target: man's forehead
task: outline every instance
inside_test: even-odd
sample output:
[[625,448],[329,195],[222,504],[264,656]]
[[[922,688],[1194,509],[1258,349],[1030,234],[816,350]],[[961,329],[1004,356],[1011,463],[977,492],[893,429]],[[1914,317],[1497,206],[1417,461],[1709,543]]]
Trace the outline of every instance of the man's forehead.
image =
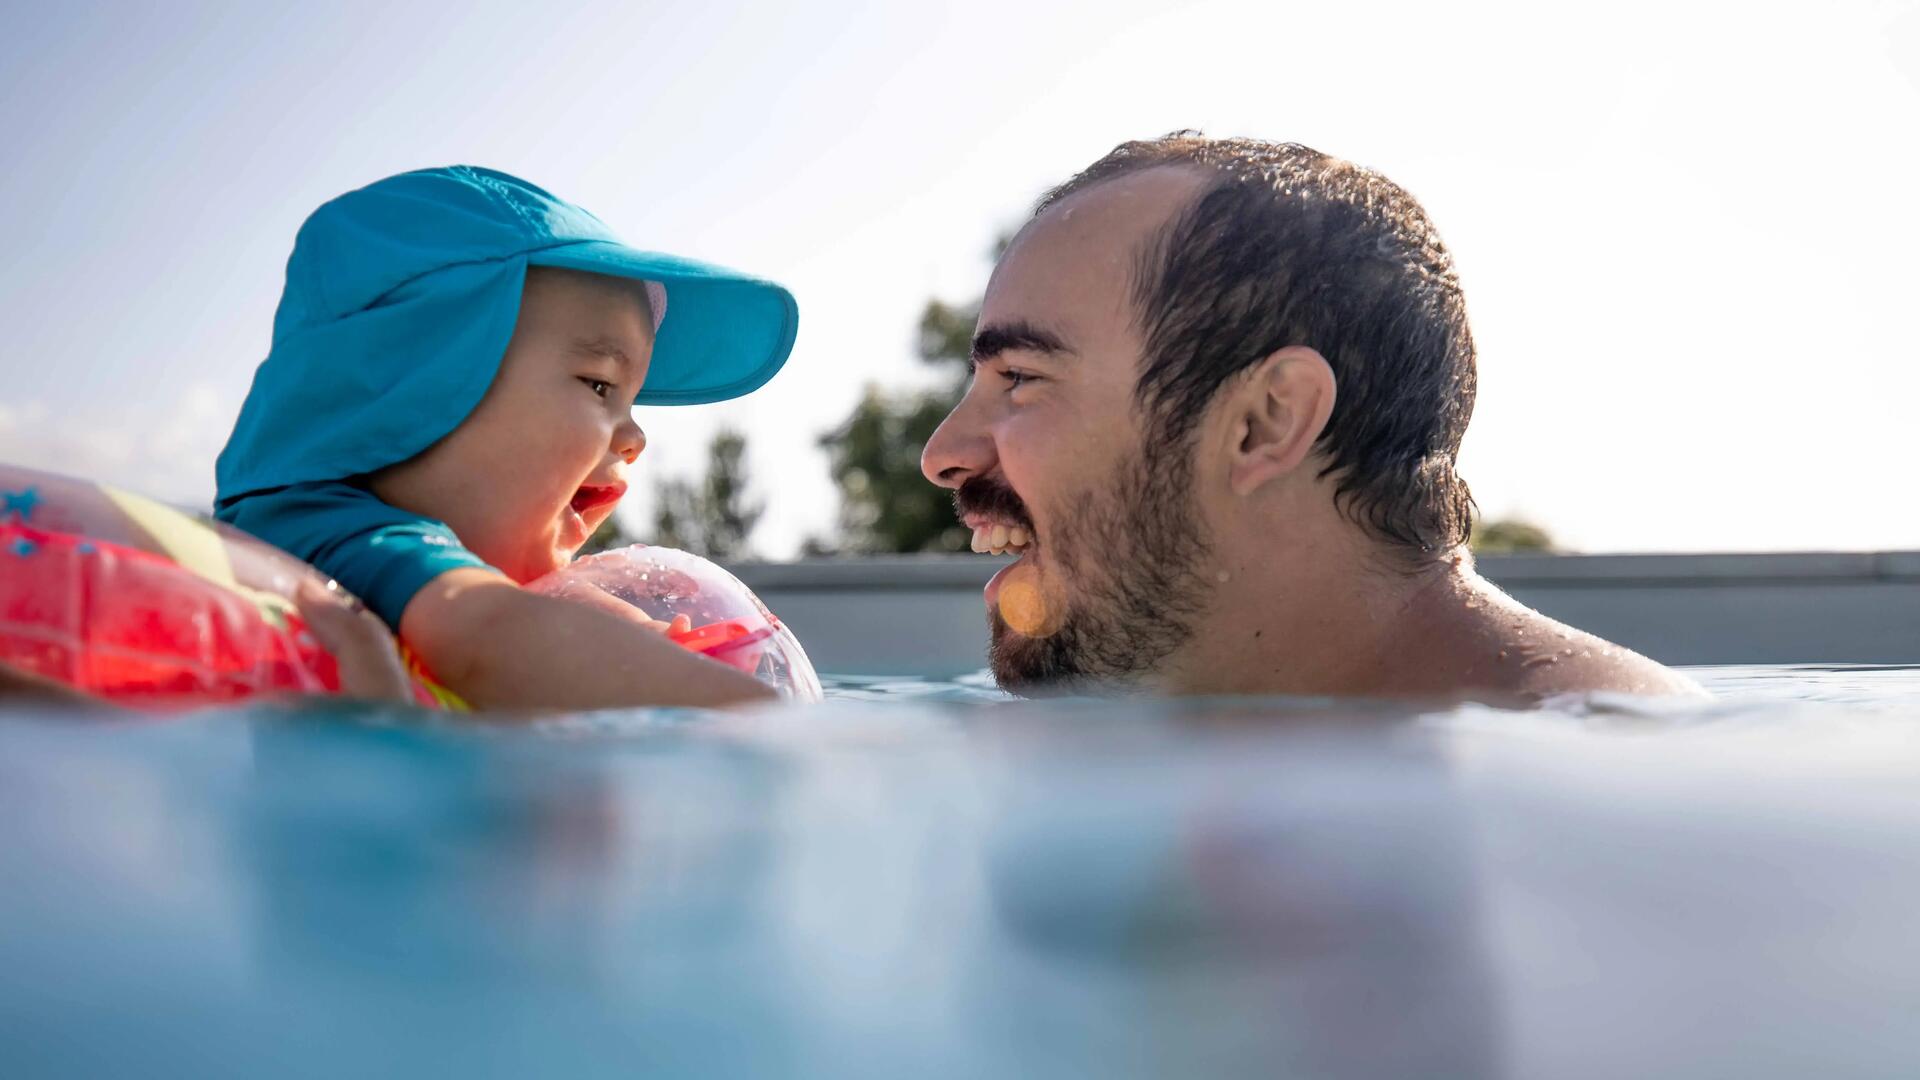
[[1035,218],[1030,228],[1056,231],[1071,236],[1086,236],[1098,231],[1143,234],[1157,227],[1189,204],[1205,188],[1218,181],[1218,174],[1200,165],[1170,164],[1150,167],[1095,183],[1060,199]]
[[983,311],[1020,309],[1032,305],[1081,309],[1083,316],[1101,317],[1110,312],[1126,315],[1132,275],[1141,247],[1151,235],[1187,207],[1214,178],[1209,171],[1193,166],[1159,166],[1105,181],[1060,200],[1030,222],[1013,239],[991,277]]

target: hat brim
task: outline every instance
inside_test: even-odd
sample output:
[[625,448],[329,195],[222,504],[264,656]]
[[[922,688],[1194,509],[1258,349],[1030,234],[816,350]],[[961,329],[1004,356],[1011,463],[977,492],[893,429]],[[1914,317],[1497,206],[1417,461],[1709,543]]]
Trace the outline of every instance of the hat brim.
[[798,309],[793,296],[780,285],[723,268],[667,254],[646,252],[608,241],[578,241],[527,253],[527,263],[659,283],[667,289],[667,314],[657,334],[649,370],[635,404],[686,405],[722,401],[747,394],[767,383],[785,364],[797,335]]

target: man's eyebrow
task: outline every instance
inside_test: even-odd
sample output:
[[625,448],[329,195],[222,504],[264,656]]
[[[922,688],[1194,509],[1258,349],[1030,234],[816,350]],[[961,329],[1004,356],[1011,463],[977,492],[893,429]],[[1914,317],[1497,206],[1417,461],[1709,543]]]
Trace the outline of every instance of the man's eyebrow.
[[570,349],[575,354],[608,358],[623,366],[631,366],[631,361],[624,349],[617,343],[610,339],[602,337],[593,338],[576,338],[571,342]]
[[1006,351],[1028,351],[1053,356],[1075,354],[1059,336],[1024,319],[985,327],[977,332],[972,339],[969,367],[970,371],[979,364],[991,361]]

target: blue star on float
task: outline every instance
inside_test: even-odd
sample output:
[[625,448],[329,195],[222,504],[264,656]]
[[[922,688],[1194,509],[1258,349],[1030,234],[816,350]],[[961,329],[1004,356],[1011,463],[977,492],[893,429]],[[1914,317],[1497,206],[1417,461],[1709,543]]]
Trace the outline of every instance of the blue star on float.
[[40,499],[37,489],[31,485],[17,492],[9,491],[0,491],[0,519],[10,514],[18,514],[20,519],[24,521],[30,518]]
[[23,537],[15,539],[11,547],[12,553],[18,557],[25,558],[34,554],[38,547],[30,540]]

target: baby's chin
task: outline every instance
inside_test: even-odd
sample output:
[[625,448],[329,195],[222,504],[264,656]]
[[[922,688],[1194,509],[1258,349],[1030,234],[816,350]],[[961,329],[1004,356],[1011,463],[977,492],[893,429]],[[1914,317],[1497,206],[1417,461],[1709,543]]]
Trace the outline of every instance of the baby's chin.
[[546,546],[533,558],[529,558],[529,569],[533,572],[532,577],[539,577],[565,567],[573,562],[584,543],[571,545],[557,541]]
[[568,547],[558,542],[554,536],[548,536],[528,545],[520,551],[510,565],[498,562],[494,564],[518,584],[525,585],[572,563],[579,546]]
[[566,566],[571,560],[571,554],[555,550],[539,557],[526,559],[518,569],[509,575],[519,584],[526,585]]
[[524,537],[510,564],[488,560],[518,583],[523,585],[569,565],[597,528],[610,514],[595,514],[589,518],[583,518],[569,508],[561,512],[542,535]]

